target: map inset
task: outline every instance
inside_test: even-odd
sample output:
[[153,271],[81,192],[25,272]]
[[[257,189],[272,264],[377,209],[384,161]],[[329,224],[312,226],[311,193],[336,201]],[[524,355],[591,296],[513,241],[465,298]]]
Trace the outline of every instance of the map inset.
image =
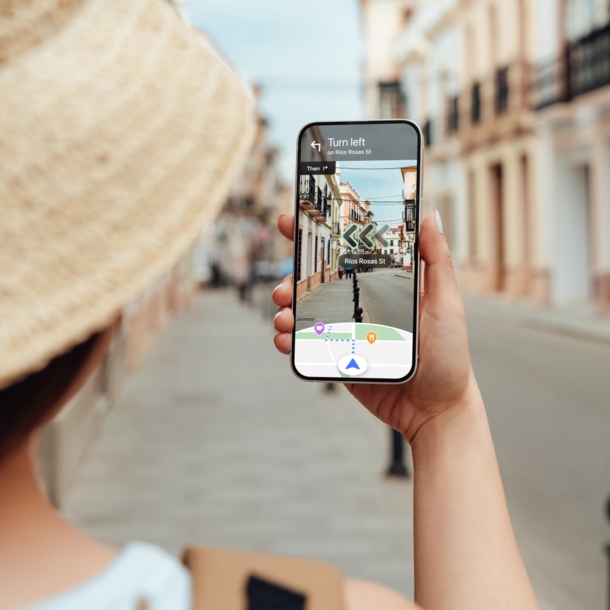
[[336,377],[347,378],[351,377],[366,378],[400,379],[410,372],[412,361],[412,333],[383,325],[362,323],[338,323],[326,325],[319,323],[312,327],[296,332],[295,366],[302,375],[309,377]]

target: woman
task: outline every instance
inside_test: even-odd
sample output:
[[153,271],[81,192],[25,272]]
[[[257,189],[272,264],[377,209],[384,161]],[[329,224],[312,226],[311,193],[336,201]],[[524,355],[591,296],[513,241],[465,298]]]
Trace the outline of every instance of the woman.
[[[424,290],[421,299],[419,366],[414,380],[402,385],[369,385],[347,384],[347,389],[375,416],[402,433],[412,447],[414,471],[415,602],[427,610],[535,610],[538,605],[514,537],[484,406],[470,362],[465,315],[440,217],[438,213],[426,216],[421,227],[419,241],[421,256],[425,263]],[[275,345],[281,353],[290,354],[294,319],[291,308],[293,278],[289,277],[275,289],[273,297],[280,310],[275,319]],[[279,229],[289,240],[293,237],[294,217],[283,215],[279,220]]]
[[[133,543],[120,550],[92,539],[69,524],[52,506],[38,480],[34,458],[37,433],[76,393],[105,358],[122,309],[171,268],[226,198],[231,178],[249,148],[254,128],[252,105],[244,88],[222,60],[161,0],[32,0],[9,3],[0,12],[0,401],[0,610],[131,610],[148,606],[152,610],[187,610],[191,604],[191,583],[185,569],[173,558],[151,545]],[[536,603],[512,535],[483,408],[469,365],[463,314],[446,246],[429,218],[421,232],[422,252],[427,263],[427,291],[424,297],[420,370],[414,383],[393,388],[357,386],[350,389],[373,413],[403,432],[414,448],[416,474],[416,600],[428,608],[536,608]],[[346,583],[346,608],[407,608],[411,605],[391,592],[367,583]],[[279,349],[287,351],[287,334],[292,325],[286,280],[273,296],[283,308],[277,319]],[[281,232],[291,236],[292,220],[284,216],[280,221]]]

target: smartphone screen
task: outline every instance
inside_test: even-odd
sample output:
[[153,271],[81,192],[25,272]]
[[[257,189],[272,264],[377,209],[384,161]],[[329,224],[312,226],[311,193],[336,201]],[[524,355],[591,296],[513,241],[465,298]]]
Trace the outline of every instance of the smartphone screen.
[[421,133],[416,125],[407,120],[308,124],[300,133],[297,146],[297,162],[293,309],[295,320],[291,360],[294,372],[302,379],[321,381],[398,383],[408,380],[415,372],[417,356],[417,334],[419,279],[418,235],[420,204]]

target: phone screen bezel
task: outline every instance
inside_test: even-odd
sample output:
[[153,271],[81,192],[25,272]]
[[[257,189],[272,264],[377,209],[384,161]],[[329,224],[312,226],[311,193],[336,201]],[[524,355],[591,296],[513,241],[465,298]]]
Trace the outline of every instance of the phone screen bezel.
[[417,165],[418,169],[416,191],[416,226],[414,246],[414,314],[412,353],[412,363],[410,371],[403,377],[398,379],[374,378],[358,379],[358,377],[312,377],[306,376],[299,372],[295,364],[297,292],[297,282],[293,275],[293,287],[292,310],[295,321],[295,326],[292,331],[290,362],[292,370],[296,377],[304,381],[315,382],[351,383],[370,384],[399,384],[407,382],[415,375],[418,363],[420,287],[420,267],[419,234],[421,218],[423,161],[423,136],[420,127],[413,121],[406,119],[389,119],[387,120],[359,121],[340,121],[314,122],[306,124],[299,132],[297,139],[297,148],[295,177],[294,216],[295,220],[294,224],[293,273],[297,266],[297,260],[299,197],[301,140],[306,130],[318,126],[381,124],[406,124],[413,128],[417,135]]

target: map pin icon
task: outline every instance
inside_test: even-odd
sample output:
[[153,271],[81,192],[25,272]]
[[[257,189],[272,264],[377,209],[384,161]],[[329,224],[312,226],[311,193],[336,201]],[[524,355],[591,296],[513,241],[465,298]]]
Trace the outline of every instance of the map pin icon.
[[368,342],[372,345],[377,339],[377,335],[375,332],[371,331],[372,332],[367,333],[366,338]]
[[325,326],[323,323],[319,322],[315,324],[314,329],[317,334],[320,335],[324,332],[325,328]]

